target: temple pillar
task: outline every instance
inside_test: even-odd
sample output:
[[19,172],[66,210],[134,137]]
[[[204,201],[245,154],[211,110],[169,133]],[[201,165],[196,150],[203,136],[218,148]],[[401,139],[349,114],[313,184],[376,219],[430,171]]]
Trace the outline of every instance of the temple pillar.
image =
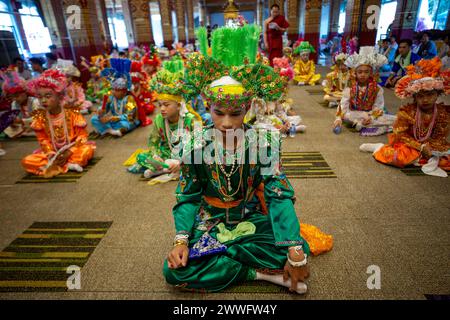
[[299,29],[298,31],[299,19],[299,13],[298,0],[287,0],[287,17],[286,17],[290,25],[287,31],[288,35],[288,39],[292,41],[294,43],[298,38]]
[[167,0],[159,0],[160,12],[162,25],[164,42],[164,46],[170,49],[172,48],[173,41],[174,41],[172,29],[172,17],[169,5],[169,1]]
[[134,38],[134,45],[138,46],[143,45],[147,45],[154,42],[151,23],[150,19],[150,15],[149,0],[128,0],[130,9],[131,20],[133,28]]
[[195,34],[194,19],[193,0],[187,0],[186,3],[187,22],[188,24],[188,42],[191,43],[195,43]]
[[305,13],[305,31],[303,37],[304,40],[307,41],[315,48],[316,52],[311,54],[311,59],[317,62],[318,60],[318,55],[320,43],[320,32],[321,14],[322,0],[306,0]]

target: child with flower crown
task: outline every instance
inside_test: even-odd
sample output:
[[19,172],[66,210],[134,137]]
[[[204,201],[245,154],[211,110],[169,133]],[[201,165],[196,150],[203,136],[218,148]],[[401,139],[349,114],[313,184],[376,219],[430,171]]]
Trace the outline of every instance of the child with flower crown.
[[302,41],[299,46],[294,49],[294,55],[300,55],[300,58],[297,59],[294,65],[294,71],[295,73],[294,82],[300,85],[315,85],[320,80],[321,76],[320,74],[315,74],[315,65],[314,61],[309,59],[310,53],[315,51],[314,47],[307,41]]
[[81,172],[94,155],[95,145],[87,141],[88,135],[86,129],[87,123],[81,114],[79,109],[73,108],[64,108],[64,97],[67,86],[67,79],[63,73],[54,69],[45,71],[40,77],[29,82],[29,89],[39,100],[42,108],[38,109],[33,112],[33,120],[31,127],[35,130],[38,141],[40,145],[40,149],[22,160],[22,164],[25,170],[31,174],[52,177],[62,173],[66,173],[69,170]]
[[335,128],[341,126],[343,122],[354,127],[364,136],[370,136],[381,135],[392,129],[392,125],[396,119],[395,116],[387,114],[384,101],[383,89],[378,85],[376,71],[387,62],[387,58],[383,55],[376,53],[374,47],[362,47],[359,52],[348,57],[345,63],[351,69],[353,78],[349,86],[344,89],[337,113],[337,117],[334,123]]
[[34,130],[30,127],[32,120],[32,112],[40,107],[38,99],[30,95],[27,89],[27,84],[25,80],[19,77],[17,72],[8,71],[0,75],[4,82],[2,88],[5,98],[12,101],[11,110],[17,110],[17,114],[14,119],[14,120],[9,126],[4,129],[4,133],[10,138],[18,138],[24,136],[35,136]]
[[[193,96],[200,92],[211,108],[213,126],[203,128],[202,132],[189,138],[184,145],[180,180],[176,192],[177,203],[173,210],[176,233],[173,247],[164,263],[163,273],[168,283],[184,289],[205,292],[222,290],[231,285],[246,281],[263,280],[287,287],[293,292],[303,294],[307,289],[305,281],[309,274],[307,254],[318,244],[322,252],[331,249],[332,238],[315,229],[317,238],[306,241],[300,234],[300,226],[294,208],[294,191],[281,169],[279,161],[279,137],[269,132],[252,132],[250,127],[244,125],[244,118],[254,98],[259,97],[268,101],[276,101],[283,92],[283,80],[271,69],[255,63],[260,27],[253,25],[243,25],[242,29],[230,28],[219,28],[212,32],[212,56],[207,56],[207,44],[201,54],[193,53],[187,62],[185,89]],[[207,43],[207,36],[199,38],[200,43]],[[227,52],[215,49],[231,46]],[[238,48],[231,48],[232,44],[239,44]]]
[[437,176],[447,177],[445,170],[450,170],[450,145],[448,138],[450,131],[450,106],[438,102],[439,95],[450,93],[450,71],[440,71],[441,63],[438,57],[431,60],[420,60],[416,66],[407,66],[407,75],[398,81],[395,90],[396,95],[401,99],[413,98],[413,102],[402,106],[398,113],[393,132],[389,137],[389,143],[385,145],[381,143],[375,144],[364,144],[360,146],[360,151],[372,152],[375,159],[382,163],[402,168],[409,165],[421,166],[424,173]]

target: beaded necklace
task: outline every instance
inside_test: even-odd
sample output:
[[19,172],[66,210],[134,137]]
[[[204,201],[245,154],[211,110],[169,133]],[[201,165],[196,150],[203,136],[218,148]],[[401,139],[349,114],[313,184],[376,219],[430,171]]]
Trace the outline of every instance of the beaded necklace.
[[421,143],[422,143],[429,139],[432,133],[433,129],[434,128],[437,116],[437,105],[435,104],[434,106],[433,115],[430,123],[427,129],[423,128],[422,113],[418,105],[417,108],[414,126],[413,125],[414,133],[414,138]]
[[[224,198],[225,202],[233,201],[233,197],[240,191],[242,183],[243,177],[243,167],[242,163],[244,152],[241,152],[240,157],[236,156],[237,152],[233,156],[233,163],[230,172],[227,172],[224,166],[220,161],[217,139],[215,135],[214,143],[215,153],[216,170],[215,170],[218,177],[219,188],[219,192]],[[238,169],[240,173],[239,183],[237,189],[232,193],[231,179],[233,175],[237,172]],[[222,192],[222,185],[220,179],[220,172],[222,172],[225,177],[227,181],[227,188],[228,192]],[[238,157],[241,163],[237,164]]]
[[[58,150],[65,144],[70,142],[68,130],[65,116],[65,112],[63,108],[61,114],[62,119],[64,134],[64,142],[61,144],[59,140],[58,142],[55,134],[55,130],[53,125],[53,121],[51,120],[50,115],[48,111],[46,113],[47,120],[49,124],[49,125],[51,140],[54,150]],[[59,118],[57,119],[53,119],[55,120],[59,120]]]
[[169,147],[171,151],[172,151],[175,145],[179,140],[181,135],[180,131],[181,131],[180,126],[184,125],[183,124],[182,119],[184,118],[180,117],[178,121],[178,124],[177,129],[173,130],[177,132],[176,137],[176,139],[173,144],[172,142],[173,138],[173,131],[170,130],[170,125],[168,119],[165,119],[165,132],[168,142]]

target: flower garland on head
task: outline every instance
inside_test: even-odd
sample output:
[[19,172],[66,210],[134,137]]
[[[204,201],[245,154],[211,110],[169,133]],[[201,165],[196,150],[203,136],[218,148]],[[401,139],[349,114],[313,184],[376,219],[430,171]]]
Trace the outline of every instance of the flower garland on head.
[[61,71],[54,69],[49,69],[42,73],[39,77],[28,82],[28,90],[34,95],[36,95],[38,89],[43,88],[51,89],[57,93],[63,93],[65,90],[68,84],[66,76]]
[[419,61],[414,65],[406,66],[406,75],[397,82],[395,89],[395,93],[399,98],[404,99],[411,97],[420,91],[429,91],[436,90],[440,93],[450,94],[450,70],[441,71],[442,63],[438,56],[430,60],[423,59]]
[[27,85],[26,81],[22,78],[21,78],[17,72],[13,71],[7,71],[5,72],[0,72],[0,77],[4,82],[2,86],[2,89],[5,94],[10,95],[18,93],[22,93],[27,91]]
[[164,62],[163,69],[157,72],[150,82],[150,90],[155,91],[157,95],[157,99],[166,99],[176,101],[180,103],[184,100],[183,94],[184,92],[182,79],[184,75],[184,68],[183,61],[177,58],[172,59],[172,60]]
[[[211,36],[212,49],[209,51],[206,29],[202,27],[196,31],[202,53],[195,53],[191,55],[186,63],[185,86],[185,94],[189,99],[201,94],[209,105],[218,105],[230,108],[248,108],[253,98],[259,97],[269,101],[274,101],[281,96],[284,88],[284,79],[274,72],[273,68],[257,63],[257,52],[259,36],[261,32],[261,27],[254,25],[245,25],[241,27],[224,27],[214,30]],[[210,57],[207,52],[211,51]]]

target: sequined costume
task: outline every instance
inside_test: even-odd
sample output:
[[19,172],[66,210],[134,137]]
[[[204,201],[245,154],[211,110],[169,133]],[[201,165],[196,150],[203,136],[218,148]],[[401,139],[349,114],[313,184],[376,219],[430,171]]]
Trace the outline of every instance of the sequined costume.
[[124,130],[127,132],[131,131],[139,126],[140,122],[137,118],[137,105],[135,100],[130,93],[123,98],[119,100],[112,95],[111,96],[107,96],[104,102],[103,115],[112,115],[116,119],[105,123],[101,123],[99,115],[94,115],[91,120],[93,126],[97,132],[103,135],[110,129],[115,130]]
[[371,81],[368,85],[363,87],[355,83],[350,87],[344,89],[338,112],[344,122],[346,122],[352,125],[358,124],[362,127],[365,127],[360,123],[366,119],[371,119],[371,123],[367,127],[382,126],[392,126],[395,120],[395,116],[391,115],[385,113],[384,96],[383,90],[375,81]]
[[[227,249],[225,254],[214,255],[207,259],[191,259],[186,267],[178,269],[169,269],[166,262],[164,266],[164,274],[168,283],[184,288],[206,291],[219,291],[231,285],[247,280],[254,280],[255,270],[281,270],[285,264],[288,247],[302,244],[306,254],[310,253],[308,244],[300,234],[300,227],[294,206],[294,191],[289,181],[281,171],[271,174],[262,174],[264,166],[259,158],[255,164],[249,164],[249,149],[245,148],[246,162],[231,176],[231,186],[215,164],[209,165],[183,164],[180,181],[176,191],[177,203],[173,210],[176,230],[177,234],[189,234],[190,243],[195,244],[208,229],[212,238],[217,238],[218,229],[217,224],[222,223],[230,230],[234,230],[240,222],[251,222],[257,227],[254,234],[243,236],[225,243]],[[332,243],[330,237],[308,226],[306,226],[306,236],[312,241],[316,254],[330,250]],[[195,151],[204,155],[209,142]],[[272,153],[270,145],[266,145],[268,155]],[[193,163],[194,152],[188,155]],[[226,166],[227,172],[232,167]],[[215,155],[218,149],[213,149]]]
[[[183,135],[193,130],[193,125],[195,117],[189,113],[184,116],[186,117],[181,118],[181,122],[175,123],[170,123],[163,118],[161,114],[159,114],[155,117],[154,122],[148,141],[148,151],[138,154],[136,158],[137,163],[142,167],[156,172],[155,166],[148,159],[158,156],[164,161],[173,157],[172,148],[181,141]],[[171,141],[172,138],[175,141]]]
[[315,71],[315,66],[314,61],[310,60],[306,63],[301,60],[302,59],[297,59],[297,60],[294,65],[294,73],[295,71],[294,81],[301,83],[312,85],[314,85],[320,80],[321,76],[320,74],[316,74]]
[[[427,143],[433,151],[445,152],[450,150],[450,143],[446,140],[450,133],[450,106],[442,104],[437,104],[437,114],[434,126],[430,138],[421,142],[415,138],[419,135],[423,135],[427,132],[413,132],[418,129],[415,127],[416,121],[417,106],[414,103],[401,108],[397,115],[397,120],[394,126],[394,131],[389,137],[389,143],[374,153],[375,159],[382,163],[400,167],[404,167],[412,164],[419,159],[425,160],[422,164],[426,163],[426,159],[422,157],[420,152],[422,144]],[[445,156],[440,159],[439,167],[450,170],[450,156]],[[432,121],[433,113],[423,118],[423,128],[429,128]]]
[[101,103],[102,100],[104,95],[108,95],[110,90],[110,85],[108,81],[106,79],[102,78],[91,78],[87,83],[86,95],[86,99],[91,102],[94,103]]
[[[175,245],[188,245],[189,257],[186,267],[170,268],[167,259],[164,264],[163,272],[167,282],[178,287],[202,292],[219,291],[247,280],[255,280],[258,272],[279,272],[286,264],[288,247],[302,245],[305,253],[310,254],[310,246],[300,234],[300,226],[294,207],[294,190],[280,168],[280,138],[278,134],[267,131],[252,132],[249,126],[241,127],[248,133],[237,141],[234,150],[225,152],[222,137],[216,137],[217,132],[212,126],[204,128],[202,134],[192,136],[184,142],[180,179],[176,192],[177,202],[173,209],[176,233]],[[252,50],[244,53],[232,50],[225,53],[216,49],[227,45],[227,38],[230,43],[241,43],[247,40],[249,49],[256,48],[257,35],[250,37],[257,28],[253,26],[244,26],[242,30],[218,28],[212,36],[219,40],[213,43],[212,56],[207,56],[206,45],[202,51],[203,55],[195,54],[189,58],[186,68],[186,87],[199,90],[212,109],[244,112],[248,109],[252,100],[258,98],[267,101],[277,101],[281,96],[284,87],[283,80],[269,67],[258,64],[244,65],[243,58],[255,61],[256,52]],[[331,237],[313,231],[316,236],[312,241],[323,241],[323,252],[331,249]],[[202,31],[199,42],[206,43],[206,30]],[[217,70],[212,75],[208,70]],[[202,84],[200,88],[195,83]]]
[[324,100],[328,102],[339,102],[342,98],[344,89],[346,88],[350,81],[350,72],[342,72],[337,64],[333,71],[327,74],[326,78],[323,83],[323,89],[325,93]]
[[41,148],[22,160],[22,164],[25,170],[30,173],[36,175],[44,175],[43,169],[47,164],[49,160],[58,150],[71,143],[76,142],[76,144],[70,148],[71,154],[67,162],[61,169],[61,173],[68,172],[68,164],[77,164],[82,167],[86,166],[88,162],[94,156],[95,145],[87,141],[88,135],[86,128],[87,124],[84,118],[77,109],[65,109],[59,114],[54,116],[49,114],[43,109],[38,109],[33,112],[33,120],[31,127],[35,130],[38,141]]

